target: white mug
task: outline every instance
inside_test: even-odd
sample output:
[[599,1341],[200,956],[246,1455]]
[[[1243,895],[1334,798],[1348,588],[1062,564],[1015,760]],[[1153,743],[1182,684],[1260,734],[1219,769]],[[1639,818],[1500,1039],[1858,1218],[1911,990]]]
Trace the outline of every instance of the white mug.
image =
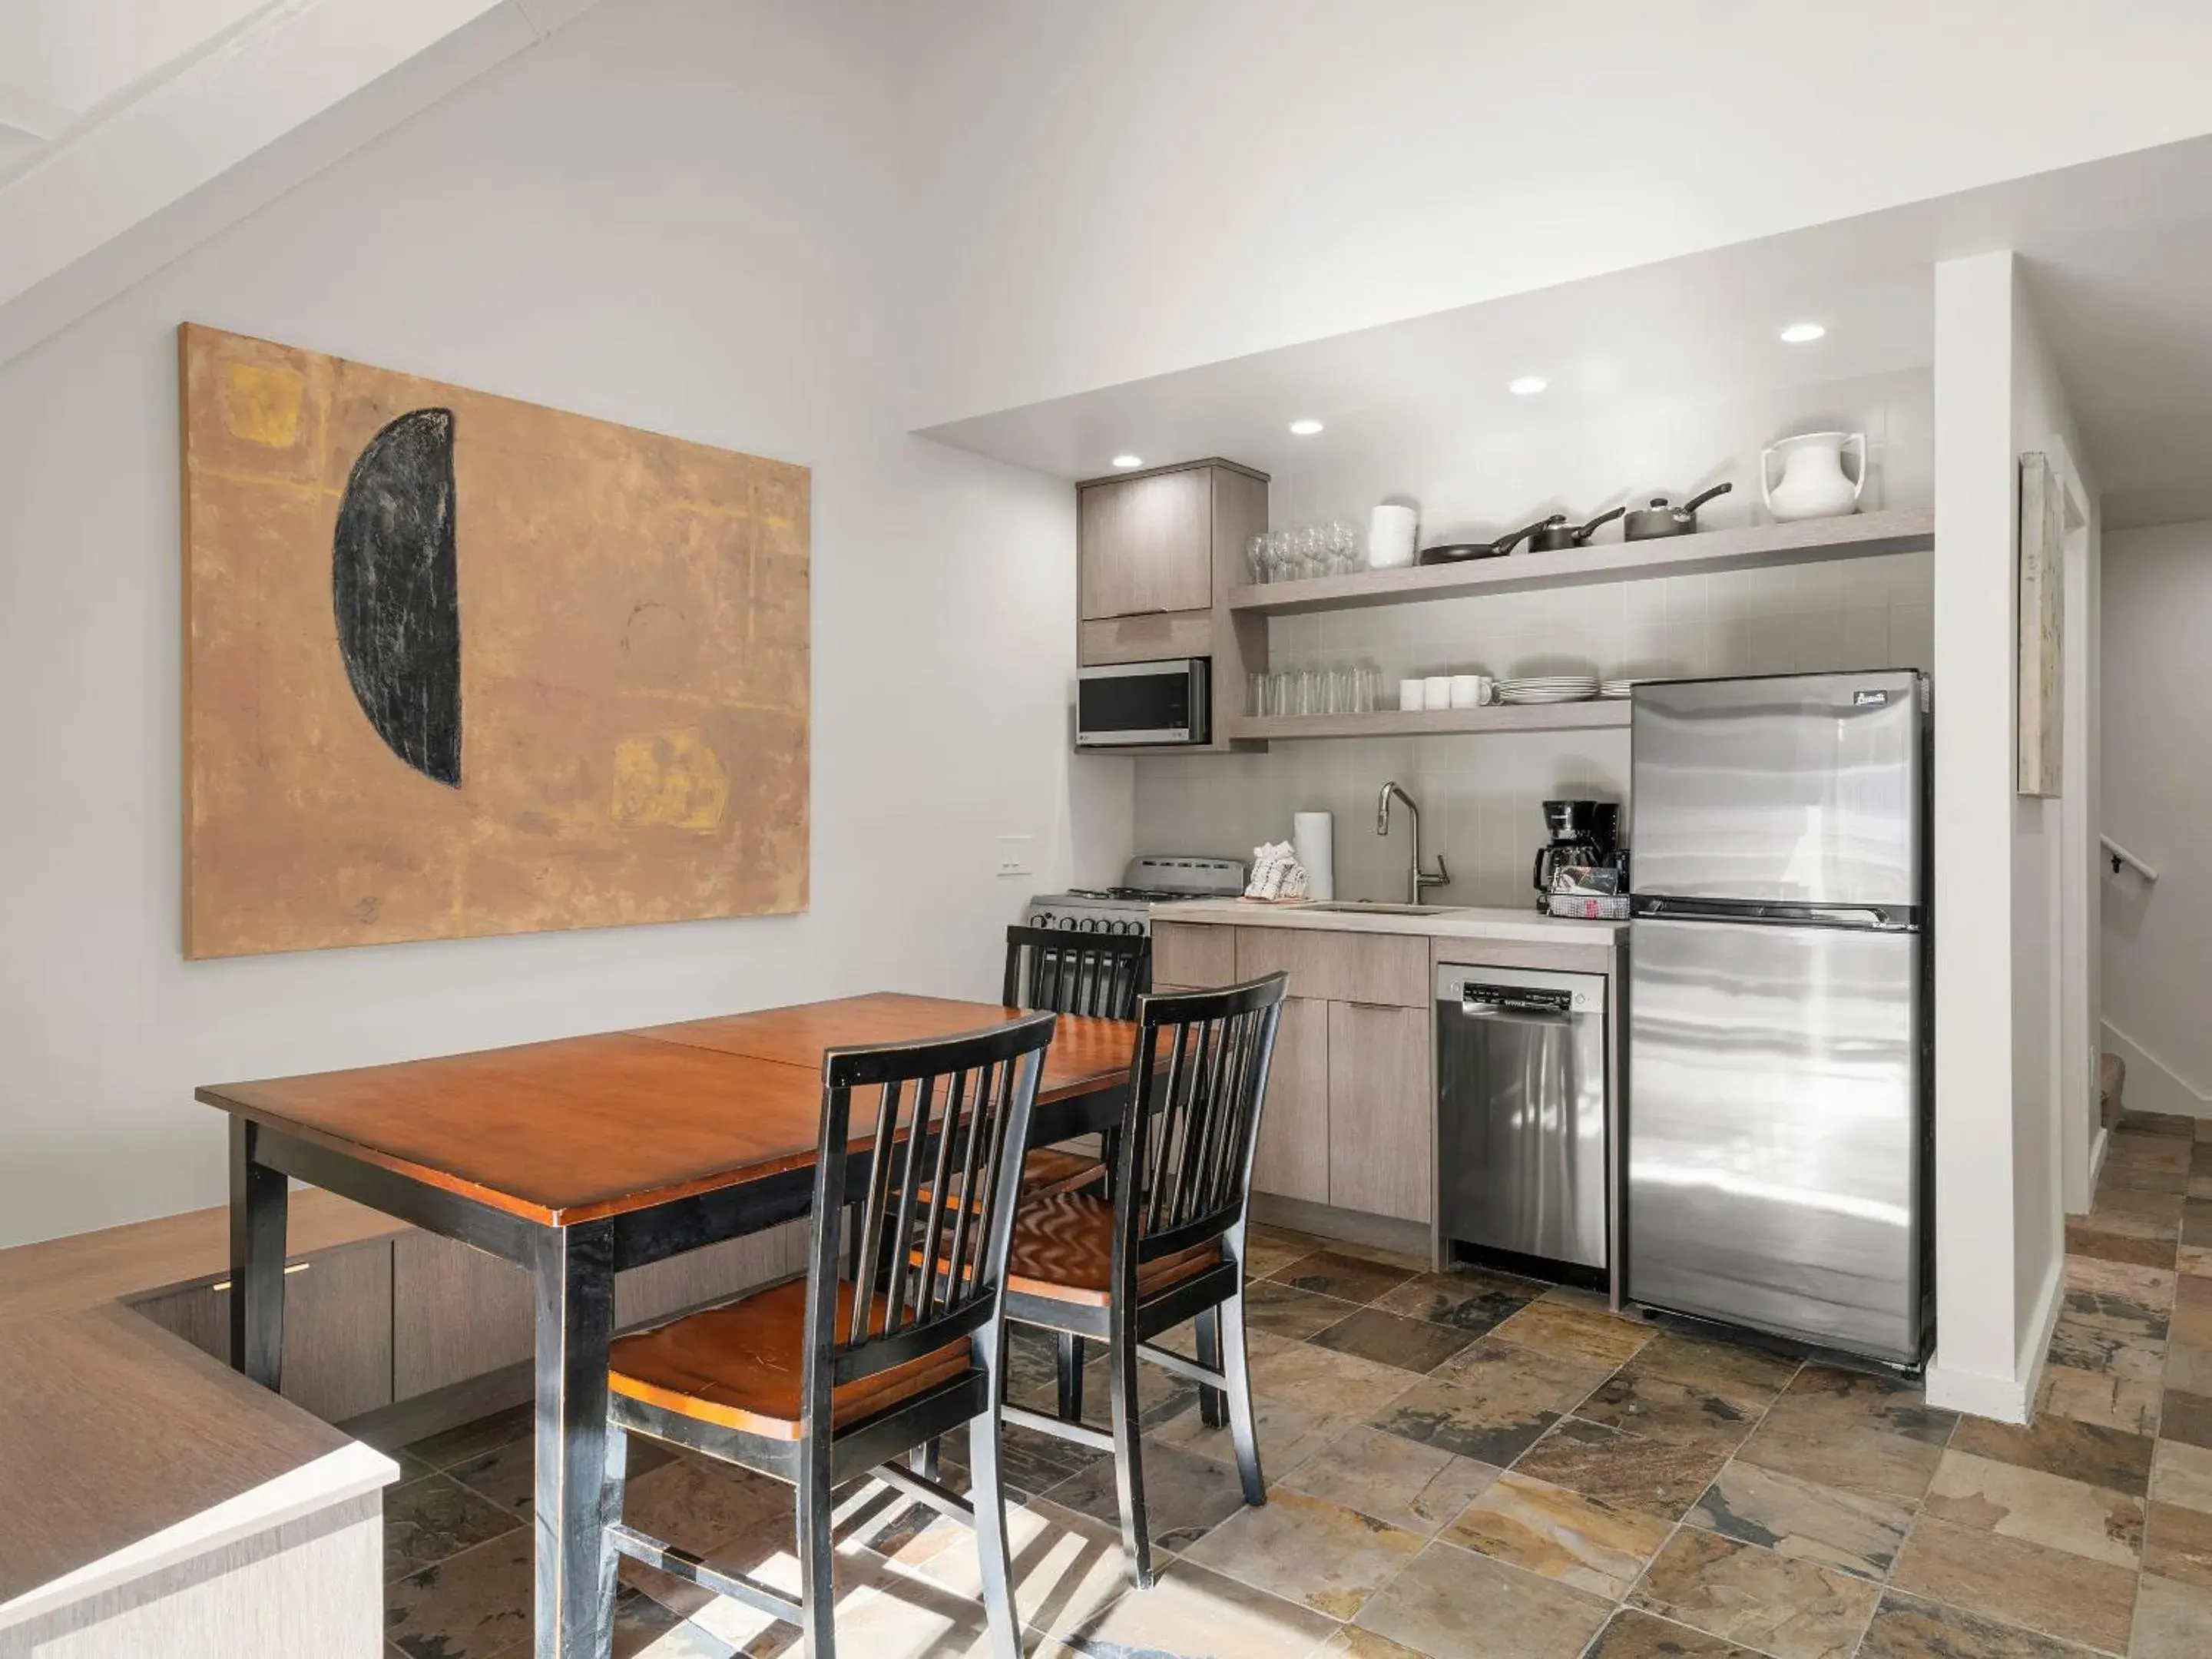
[[1368,538],[1368,562],[1370,568],[1381,569],[1408,567],[1414,563],[1418,529],[1418,512],[1413,507],[1383,503],[1372,508]]
[[1424,678],[1424,707],[1429,710],[1443,710],[1452,707],[1452,677],[1446,675],[1431,675]]
[[1450,678],[1450,706],[1455,708],[1470,708],[1483,706],[1490,701],[1491,684],[1486,677],[1476,674],[1457,674]]
[[1399,708],[1401,713],[1420,711],[1425,706],[1425,682],[1419,678],[1405,678],[1399,682]]

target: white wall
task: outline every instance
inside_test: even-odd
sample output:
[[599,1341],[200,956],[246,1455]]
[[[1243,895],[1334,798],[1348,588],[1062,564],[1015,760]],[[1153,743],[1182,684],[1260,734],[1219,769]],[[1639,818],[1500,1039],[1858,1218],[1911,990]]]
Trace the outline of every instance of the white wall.
[[[1585,519],[1601,507],[1665,491],[1679,501],[1703,484],[1733,477],[1738,488],[1705,508],[1700,520],[1716,528],[1762,519],[1755,479],[1762,445],[1790,431],[1865,430],[1873,458],[1865,507],[1926,507],[1933,501],[1932,379],[1915,371],[1721,402],[1616,410],[1604,422],[1552,425],[1532,415],[1510,430],[1464,429],[1431,410],[1365,422],[1372,435],[1358,447],[1334,442],[1273,478],[1270,513],[1278,525],[1364,514],[1380,498],[1419,501],[1425,542],[1450,540],[1560,509]],[[1447,672],[1665,676],[1930,665],[1934,635],[1929,555],[1905,556],[1274,619],[1269,660],[1280,668],[1370,661],[1382,668],[1391,696],[1400,676]],[[1424,849],[1443,852],[1454,881],[1431,896],[1461,903],[1528,905],[1531,854],[1544,838],[1539,802],[1560,794],[1627,799],[1627,732],[1600,731],[1277,744],[1267,755],[1143,759],[1137,763],[1135,838],[1147,850],[1248,855],[1258,841],[1284,838],[1293,811],[1328,810],[1336,813],[1337,890],[1346,896],[1402,897],[1407,858],[1402,824],[1385,841],[1370,831],[1376,796],[1385,778],[1401,781],[1421,804]]]
[[2212,1023],[2205,1018],[2205,988],[2212,982],[2212,889],[2197,877],[2197,855],[2212,839],[2212,770],[2202,763],[2205,735],[2212,727],[2212,677],[2206,673],[2207,642],[2212,640],[2212,520],[2109,533],[2104,545],[2102,814],[2106,833],[2161,870],[2161,880],[2150,886],[2131,872],[2103,876],[2102,974],[2106,1043],[2128,1059],[2125,1098],[2130,1109],[2212,1115]]
[[1928,1374],[1931,1401],[2020,1421],[2028,1407],[2057,1304],[2063,1253],[2057,1065],[2060,938],[2057,804],[2016,798],[2017,456],[2063,441],[2086,476],[2090,467],[2010,253],[2000,252],[1937,264],[1935,392],[1936,476],[1936,1230],[1939,1346]]
[[[2066,981],[2063,867],[2068,856],[2060,797],[2014,798],[2012,866],[2015,1297],[2026,1322],[2045,1314],[2044,1298],[2054,1297],[2063,1251],[2062,1174],[2066,1094],[2087,1090],[2088,1079],[2062,1076]],[[2042,451],[2057,469],[2078,467],[2092,520],[2087,528],[2091,564],[2096,560],[2095,478],[2033,304],[2015,267],[2013,308],[2012,440],[2014,456]],[[2061,775],[2062,793],[2079,793],[2089,787],[2085,768],[2077,763],[2075,775]],[[2021,1340],[2041,1334],[2024,1322]],[[2086,965],[2086,944],[2075,942],[2080,962]],[[2012,611],[2019,615],[2016,577]]]
[[[0,1245],[222,1200],[222,1121],[190,1097],[198,1083],[336,1066],[888,986],[989,994],[996,986],[996,933],[1030,890],[1116,872],[1127,848],[1128,762],[1069,760],[1065,704],[1072,664],[1073,504],[1064,486],[905,436],[896,404],[903,252],[887,154],[892,64],[883,30],[800,0],[658,0],[601,8],[242,222],[0,370],[0,765],[9,808],[0,899]],[[189,318],[813,467],[813,910],[807,915],[186,963],[179,958],[179,611],[175,324]],[[1036,836],[1036,875],[994,878],[994,835]]]
[[2099,8],[2091,28],[2074,0],[1865,0],[1845,11],[1709,0],[1687,27],[1680,9],[1612,0],[1566,8],[1425,0],[1352,7],[1329,0],[1120,0],[1108,6],[973,0],[949,23],[942,9],[908,9],[912,189],[921,201],[928,323],[914,386],[914,424],[950,420],[1814,224],[2198,134],[2212,127],[2212,9],[2154,3]]

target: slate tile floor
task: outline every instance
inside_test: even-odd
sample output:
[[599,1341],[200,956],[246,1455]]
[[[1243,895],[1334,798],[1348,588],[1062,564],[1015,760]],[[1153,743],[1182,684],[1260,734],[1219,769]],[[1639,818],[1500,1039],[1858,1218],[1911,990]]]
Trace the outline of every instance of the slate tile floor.
[[[2212,1653],[2212,1125],[2133,1116],[2114,1135],[2094,1212],[2069,1224],[2066,1296],[2034,1424],[2023,1429],[1952,1417],[1897,1383],[1610,1316],[1595,1297],[1489,1273],[1423,1274],[1401,1258],[1277,1231],[1255,1229],[1250,1345],[1270,1504],[1255,1510],[1239,1502],[1225,1432],[1203,1427],[1189,1386],[1146,1367],[1146,1476],[1165,1571],[1152,1593],[1125,1588],[1108,1463],[1079,1447],[1010,1430],[1006,1463],[1024,1504],[1012,1521],[1019,1606],[1037,1656],[1498,1659],[2199,1659]],[[529,1653],[528,1419],[512,1412],[410,1448],[387,1504],[388,1638],[408,1659],[507,1659]],[[965,1529],[864,1485],[841,1512],[840,1627],[844,1652],[866,1658],[984,1654],[972,1544]],[[629,1509],[640,1523],[770,1580],[791,1581],[787,1498],[780,1487],[638,1443]],[[615,1653],[625,1659],[703,1659],[795,1652],[796,1632],[625,1563]],[[1026,1404],[1049,1402],[1049,1350],[1020,1343],[1010,1385]],[[1095,1416],[1107,1393],[1095,1361],[1086,1395]]]

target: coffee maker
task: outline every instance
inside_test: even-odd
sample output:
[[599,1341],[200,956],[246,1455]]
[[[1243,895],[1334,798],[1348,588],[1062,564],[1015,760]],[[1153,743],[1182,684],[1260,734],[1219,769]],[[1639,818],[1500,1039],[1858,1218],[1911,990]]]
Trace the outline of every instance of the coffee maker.
[[1577,883],[1582,891],[1627,892],[1626,852],[1618,845],[1620,804],[1592,799],[1548,799],[1542,804],[1550,842],[1537,849],[1531,877],[1538,910],[1548,910],[1556,873],[1568,868],[1607,872]]

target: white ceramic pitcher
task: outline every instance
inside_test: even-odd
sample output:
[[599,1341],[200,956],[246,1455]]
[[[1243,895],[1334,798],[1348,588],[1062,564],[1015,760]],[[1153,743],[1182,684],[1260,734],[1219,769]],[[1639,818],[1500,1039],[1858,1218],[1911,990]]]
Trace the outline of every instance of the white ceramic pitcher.
[[[1865,434],[1814,433],[1785,439],[1766,447],[1761,456],[1762,498],[1771,517],[1782,522],[1850,514],[1856,510],[1866,478]],[[1854,477],[1844,473],[1844,453],[1855,445],[1857,449],[1857,476]],[[1771,459],[1779,453],[1784,460],[1780,481],[1771,481]]]

